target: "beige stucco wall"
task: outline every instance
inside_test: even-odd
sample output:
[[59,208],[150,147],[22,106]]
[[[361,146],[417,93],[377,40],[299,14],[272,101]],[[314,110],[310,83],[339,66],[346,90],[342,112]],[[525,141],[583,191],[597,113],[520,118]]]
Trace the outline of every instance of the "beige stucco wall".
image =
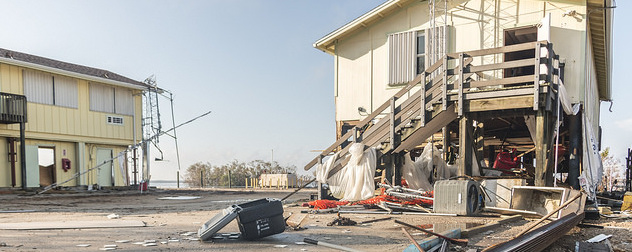
[[[585,3],[581,1],[550,1],[528,0],[514,1],[498,0],[499,6],[486,5],[488,1],[476,0],[462,1],[450,1],[448,20],[447,24],[453,26],[454,52],[465,51],[502,46],[504,29],[538,25],[547,14],[551,16],[550,40],[553,44],[555,52],[565,64],[565,83],[572,103],[584,102],[586,39]],[[335,47],[334,64],[336,69],[335,83],[336,121],[342,121],[363,119],[356,108],[363,107],[370,112],[388,100],[399,88],[387,86],[388,70],[388,53],[387,36],[392,33],[425,29],[429,27],[428,18],[428,3],[424,2],[415,2],[348,36],[339,39]],[[595,92],[589,92],[592,99],[597,99],[589,105],[594,112],[590,115],[593,122],[598,122],[598,100]],[[563,15],[574,10],[577,14],[573,16]],[[483,59],[492,64],[494,59]],[[481,64],[480,60],[476,64]]]

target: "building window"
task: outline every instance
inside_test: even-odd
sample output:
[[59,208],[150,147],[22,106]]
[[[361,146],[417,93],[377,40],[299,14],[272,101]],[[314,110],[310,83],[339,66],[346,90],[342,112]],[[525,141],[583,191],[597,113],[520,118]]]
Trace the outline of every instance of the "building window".
[[48,73],[38,71],[24,70],[23,73],[24,94],[29,102],[73,108],[78,108],[78,88],[76,80],[68,77],[58,76],[54,76]]
[[415,78],[417,74],[421,73],[425,68],[425,57],[426,53],[425,42],[425,36],[423,31],[411,31],[399,33],[391,34],[388,36],[389,52],[389,78],[388,80],[390,85],[403,84],[407,83]]
[[90,83],[89,89],[90,97],[90,110],[93,111],[129,115],[133,115],[134,111],[134,106],[132,92],[131,90],[125,88],[113,87],[108,85],[96,83]]
[[425,65],[426,55],[425,38],[425,34],[421,32],[418,32],[417,34],[416,41],[417,39],[416,48],[416,75],[420,74],[424,71],[426,67]]

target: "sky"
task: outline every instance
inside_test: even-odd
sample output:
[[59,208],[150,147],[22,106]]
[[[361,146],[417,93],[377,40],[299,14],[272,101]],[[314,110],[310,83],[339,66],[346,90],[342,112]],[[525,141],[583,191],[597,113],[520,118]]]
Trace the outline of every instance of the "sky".
[[[8,49],[64,61],[108,70],[140,81],[155,74],[158,86],[173,93],[173,121],[168,99],[160,99],[163,128],[170,129],[174,120],[176,125],[210,111],[209,115],[176,129],[182,173],[195,162],[207,162],[217,166],[231,161],[274,160],[283,165],[295,165],[301,172],[303,166],[318,154],[315,150],[323,150],[335,141],[333,81],[334,72],[332,56],[313,48],[312,44],[320,38],[381,4],[384,0],[353,0],[283,1],[243,0],[168,1],[164,0],[30,1],[2,0],[0,20],[0,48]],[[632,96],[625,73],[626,59],[632,58],[632,51],[624,44],[632,38],[625,26],[632,23],[632,17],[618,14],[629,12],[628,2],[621,1],[615,12],[614,35],[613,112],[608,112],[609,103],[602,103],[603,146],[610,146],[614,156],[623,162],[628,148],[632,147]],[[164,161],[151,161],[152,179],[175,180],[178,168],[174,139],[165,136],[159,139]],[[152,159],[160,155],[152,150]]]

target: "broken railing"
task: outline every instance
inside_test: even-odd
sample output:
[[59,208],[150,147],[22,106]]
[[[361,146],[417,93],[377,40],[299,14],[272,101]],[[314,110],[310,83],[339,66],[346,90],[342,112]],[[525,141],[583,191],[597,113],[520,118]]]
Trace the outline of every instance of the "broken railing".
[[[307,171],[317,164],[322,164],[323,158],[338,150],[342,161],[329,173],[330,177],[347,164],[349,157],[344,158],[350,147],[347,142],[358,142],[371,147],[376,147],[383,153],[392,152],[396,153],[414,148],[422,143],[435,132],[465,113],[509,109],[529,109],[537,110],[544,107],[549,111],[556,103],[560,72],[558,56],[553,52],[552,44],[546,41],[538,41],[495,48],[448,54],[432,65],[403,87],[398,92],[311,161],[304,167]],[[507,73],[506,69],[532,70],[533,74],[517,74]],[[505,61],[504,55],[520,53],[519,59]],[[484,62],[486,58],[502,59],[487,64],[473,65],[473,62]]]

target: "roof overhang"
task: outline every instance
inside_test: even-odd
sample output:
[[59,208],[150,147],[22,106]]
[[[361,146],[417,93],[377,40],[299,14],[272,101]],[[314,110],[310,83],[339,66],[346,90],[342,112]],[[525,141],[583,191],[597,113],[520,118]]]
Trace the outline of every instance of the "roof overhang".
[[587,0],[588,28],[590,35],[594,62],[595,64],[599,96],[599,100],[611,100],[612,64],[612,27],[613,15],[612,0]]
[[101,78],[89,75],[79,73],[56,68],[23,61],[12,59],[10,58],[0,57],[0,63],[12,65],[43,71],[62,75],[76,78],[91,81],[123,87],[136,90],[144,90],[148,88],[145,86],[137,85],[129,83],[118,81],[105,78]]
[[338,38],[351,34],[360,29],[362,29],[380,20],[381,18],[399,10],[407,4],[415,0],[389,0],[350,22],[328,34],[315,42],[313,46],[318,49],[330,54],[334,54],[335,50],[335,45]]

